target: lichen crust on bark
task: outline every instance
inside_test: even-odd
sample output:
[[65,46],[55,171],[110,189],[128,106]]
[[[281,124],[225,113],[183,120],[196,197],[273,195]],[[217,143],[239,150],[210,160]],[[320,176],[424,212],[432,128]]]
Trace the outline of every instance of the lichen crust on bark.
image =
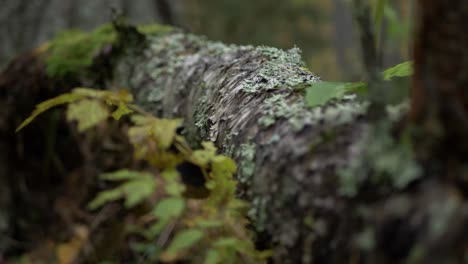
[[[319,78],[306,69],[300,58],[300,51],[297,47],[285,52],[276,48],[227,45],[189,34],[174,33],[163,37],[151,38],[147,49],[140,51],[131,51],[123,57],[115,68],[113,87],[128,87],[135,94],[138,104],[157,115],[167,117],[181,117],[185,119],[185,134],[192,144],[205,140],[211,140],[225,153],[233,156],[238,163],[239,194],[253,204],[249,212],[257,231],[269,234],[275,246],[274,255],[278,259],[291,255],[288,249],[300,250],[303,254],[298,254],[302,261],[312,258],[311,243],[322,245],[322,252],[314,253],[315,257],[330,254],[334,246],[327,240],[331,237],[341,238],[339,218],[345,209],[345,204],[336,193],[338,187],[337,170],[346,166],[350,155],[354,154],[351,146],[367,127],[362,117],[365,113],[366,104],[358,101],[352,96],[348,96],[339,101],[311,109],[306,106],[301,91],[296,87],[317,82]],[[314,219],[315,224],[311,226],[304,219]]]

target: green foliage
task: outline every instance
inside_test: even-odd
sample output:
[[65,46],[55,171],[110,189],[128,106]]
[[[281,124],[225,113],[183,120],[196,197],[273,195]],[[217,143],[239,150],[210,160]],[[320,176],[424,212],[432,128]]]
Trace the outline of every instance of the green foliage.
[[110,109],[117,107],[117,109],[113,111],[112,116],[118,120],[121,116],[130,114],[134,112],[128,107],[137,108],[133,105],[126,105],[134,99],[125,89],[117,92],[107,91],[101,91],[85,88],[75,88],[69,93],[63,94],[45,101],[37,105],[35,109],[28,118],[21,123],[15,131],[18,132],[33,121],[37,116],[54,107],[66,104],[68,104],[67,115],[67,121],[77,121],[79,131],[83,131],[93,127],[108,118]]
[[[118,33],[112,24],[108,23],[101,26],[91,32],[86,32],[76,29],[61,32],[49,43],[46,53],[47,73],[51,76],[59,78],[69,75],[74,75],[83,73],[86,68],[92,65],[94,59],[101,49],[107,45],[111,45],[117,42],[118,38]],[[137,30],[144,35],[152,35],[168,33],[174,30],[172,27],[158,24],[150,24],[146,25],[141,25],[137,26]]]
[[171,198],[166,198],[161,200],[154,208],[153,213],[155,217],[160,218],[160,219],[165,218],[169,219],[174,217],[178,217],[182,214],[184,210],[186,205],[184,199],[183,199],[179,197],[169,197]]
[[23,121],[18,127],[15,132],[18,132],[26,126],[30,124],[37,116],[50,109],[57,106],[73,102],[85,98],[82,95],[74,93],[67,93],[48,100],[41,103],[37,105],[35,109],[28,118]]
[[120,103],[117,108],[112,114],[112,116],[115,120],[119,120],[121,117],[129,114],[133,112],[131,109],[129,109],[127,105],[123,103]]
[[90,66],[93,62],[94,57],[101,48],[115,42],[117,38],[116,32],[111,24],[105,24],[89,34],[80,30],[73,30],[65,31],[59,34],[51,41],[47,54],[46,62],[47,66],[47,72],[50,76],[57,77],[62,77],[68,74],[77,74],[85,68]]
[[[75,103],[69,104],[67,114],[67,120],[71,121],[76,120],[78,123],[78,129],[80,132],[88,129],[94,126],[109,117],[109,113],[105,105],[100,102],[89,99],[81,100]],[[88,115],[86,119],[81,117]]]
[[181,251],[189,249],[195,245],[199,240],[203,238],[204,234],[203,232],[197,229],[189,229],[187,230],[181,231],[177,233],[173,240],[171,242],[164,254],[165,254],[163,258],[167,260],[170,259],[176,259],[177,253],[178,255]]
[[[367,84],[363,82],[348,83],[336,82],[317,82],[319,83],[314,83],[305,88],[306,93],[305,100],[309,107],[314,107],[322,105],[333,99],[341,99],[345,94],[352,93],[360,95],[365,95],[367,92]],[[383,71],[383,78],[385,81],[389,81],[396,77],[407,77],[413,75],[413,66],[411,61],[407,61],[394,66]],[[407,87],[394,87],[395,89],[394,93],[390,93],[392,97],[397,97],[401,102],[401,94],[407,95],[406,91]],[[399,91],[403,89],[405,91]]]
[[[269,255],[268,251],[260,252],[255,249],[251,234],[247,227],[248,222],[245,215],[247,204],[236,198],[235,191],[237,182],[232,178],[237,168],[235,162],[227,156],[217,154],[217,148],[210,142],[202,142],[201,149],[193,150],[189,147],[184,138],[176,133],[183,120],[177,119],[161,119],[150,115],[131,103],[133,99],[127,91],[111,92],[82,88],[76,88],[69,93],[56,97],[38,105],[35,111],[18,129],[25,127],[38,115],[52,107],[68,103],[67,121],[77,121],[79,131],[85,131],[112,117],[117,120],[126,115],[130,115],[131,124],[126,135],[134,148],[134,159],[145,161],[152,168],[147,171],[134,171],[123,168],[114,172],[102,174],[100,180],[113,182],[113,187],[99,192],[88,205],[89,209],[95,210],[109,203],[122,200],[125,208],[130,209],[143,203],[152,205],[152,209],[141,215],[128,211],[129,217],[142,219],[137,224],[128,228],[130,235],[139,235],[142,240],[133,246],[134,250],[147,256],[148,260],[155,262],[162,261],[168,262],[187,261],[202,263],[263,263]],[[176,167],[183,163],[191,163],[201,170],[206,180],[206,187],[209,191],[208,197],[201,199],[187,198],[190,186],[184,184]]]
[[100,192],[96,198],[89,203],[89,208],[92,210],[96,209],[107,203],[120,199],[126,199],[124,204],[126,208],[131,208],[143,201],[155,191],[156,183],[152,174],[125,170],[126,169],[110,173],[101,175],[101,178],[105,180],[116,181],[126,181],[126,182],[113,189]]
[[408,61],[401,63],[385,70],[383,73],[384,80],[390,80],[395,77],[404,77],[411,76],[413,73],[413,65],[412,61]]
[[306,92],[305,99],[309,107],[313,107],[322,105],[333,99],[338,99],[342,97],[347,93],[360,92],[366,88],[366,84],[362,82],[354,83],[325,82],[314,83],[306,88]]

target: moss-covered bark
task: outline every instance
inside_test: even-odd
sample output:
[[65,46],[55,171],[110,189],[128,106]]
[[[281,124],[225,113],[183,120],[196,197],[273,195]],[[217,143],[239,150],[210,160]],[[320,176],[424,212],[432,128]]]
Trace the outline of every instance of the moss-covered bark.
[[250,215],[253,227],[259,235],[259,246],[272,247],[274,263],[339,263],[348,262],[381,263],[435,261],[449,259],[455,261],[466,259],[463,246],[466,240],[467,207],[461,191],[455,186],[441,182],[421,173],[408,148],[390,135],[390,121],[372,128],[366,120],[366,103],[357,101],[352,95],[310,110],[306,105],[300,88],[320,80],[303,66],[298,49],[283,51],[268,47],[232,46],[210,41],[198,36],[175,32],[147,38],[147,44],[137,48],[127,47],[114,61],[112,75],[104,80],[107,89],[129,88],[140,106],[158,116],[184,118],[184,133],[193,145],[203,140],[211,140],[224,152],[234,157],[238,164],[239,195],[251,202]]
[[185,118],[185,134],[195,143],[202,139],[214,141],[223,151],[234,157],[239,164],[238,178],[240,183],[239,193],[253,204],[249,213],[258,232],[267,234],[269,243],[274,246],[274,259],[279,263],[307,263],[313,260],[341,260],[350,254],[349,222],[341,219],[349,217],[350,210],[338,192],[337,171],[346,167],[351,155],[356,155],[352,142],[357,142],[366,129],[363,117],[365,106],[351,99],[308,110],[298,87],[318,81],[318,78],[305,69],[297,48],[286,52],[269,47],[232,46],[211,42],[196,36],[184,34],[173,34],[163,38],[152,38],[147,49],[124,56],[117,66],[110,87],[130,87],[140,105],[157,115]]
[[[461,212],[466,206],[457,187],[434,182],[429,175],[421,175],[421,169],[412,159],[411,148],[404,135],[394,138],[391,133],[391,115],[388,122],[370,127],[366,120],[366,103],[360,103],[351,97],[312,109],[306,107],[300,90],[301,86],[318,81],[317,77],[304,68],[297,48],[286,52],[269,47],[229,46],[187,34],[173,34],[162,38],[158,37],[150,39],[148,49],[131,52],[117,63],[110,87],[129,87],[135,95],[139,104],[157,115],[185,118],[185,134],[195,143],[202,139],[212,140],[226,153],[233,156],[239,164],[239,194],[252,203],[250,212],[255,230],[267,236],[266,240],[273,249],[275,263],[345,262],[349,261],[382,262],[404,261],[409,262],[453,260],[460,261],[464,253],[458,246],[467,241],[462,236],[453,232],[466,233],[467,216]],[[448,223],[458,218],[459,225],[452,226]]]

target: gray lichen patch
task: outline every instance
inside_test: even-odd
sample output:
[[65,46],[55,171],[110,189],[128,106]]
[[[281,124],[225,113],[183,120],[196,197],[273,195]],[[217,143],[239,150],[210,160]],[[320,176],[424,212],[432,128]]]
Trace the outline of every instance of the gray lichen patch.
[[241,184],[245,184],[250,185],[250,182],[253,175],[255,171],[255,159],[256,145],[254,144],[241,144],[240,147],[239,152],[237,156],[239,161],[238,160],[239,169],[237,178]]
[[212,140],[222,152],[234,157],[238,165],[239,195],[251,203],[249,215],[256,230],[268,232],[276,244],[275,253],[278,257],[286,256],[289,248],[303,248],[299,244],[305,236],[310,237],[315,230],[304,226],[300,212],[307,212],[315,217],[317,211],[332,209],[337,202],[326,195],[336,191],[336,168],[344,167],[348,158],[350,141],[360,137],[362,128],[359,117],[366,112],[366,104],[349,97],[329,102],[325,105],[311,109],[306,105],[303,97],[297,87],[319,81],[317,77],[304,68],[298,49],[283,51],[274,48],[226,45],[191,35],[172,33],[160,38],[150,38],[150,44],[140,55],[126,58],[127,63],[116,76],[127,81],[139,104],[150,110],[160,109],[165,117],[182,117],[185,121],[184,134],[191,144],[205,140]]
[[[350,166],[344,169],[339,171],[340,187],[339,191],[342,195],[351,196],[355,196],[363,184],[379,186],[391,186],[392,189],[401,190],[420,177],[422,171],[415,159],[409,139],[408,135],[402,134],[399,138],[395,139],[391,134],[392,121],[382,121],[370,128],[368,134],[360,140],[353,144],[352,148],[353,154],[349,162]],[[389,184],[381,184],[384,182]]]
[[291,97],[288,101],[288,94],[275,94],[265,100],[264,105],[263,111],[263,115],[258,121],[259,124],[265,127],[268,127],[272,125],[279,119],[283,118],[289,121],[293,126],[294,130],[298,131],[305,125],[302,121],[304,120],[304,114],[308,111],[305,105],[302,100],[295,100],[295,102],[291,102]]
[[243,90],[248,93],[257,93],[261,91],[268,91],[273,90],[279,87],[290,90],[294,87],[300,84],[319,81],[319,77],[312,75],[307,71],[303,69],[304,64],[301,59],[299,48],[294,48],[287,51],[283,51],[275,48],[265,47],[259,47],[255,49],[256,53],[267,58],[260,67],[254,74],[243,81]]
[[249,218],[253,220],[255,224],[255,228],[258,232],[262,232],[265,231],[267,219],[268,217],[266,210],[267,212],[268,201],[269,203],[270,198],[265,196],[258,196],[252,199],[252,200],[250,209],[247,214],[248,214]]
[[295,47],[289,50],[285,51],[272,47],[262,46],[256,47],[256,51],[263,55],[268,57],[269,58],[273,61],[281,64],[288,65],[304,66],[304,62],[302,61],[301,54],[302,51],[297,47]]
[[196,108],[194,114],[194,123],[200,137],[203,138],[207,138],[209,134],[210,125],[209,122],[209,113],[210,105],[208,102],[208,95],[204,95],[199,98],[199,99],[196,105]]
[[263,115],[258,121],[259,124],[264,127],[268,127],[272,125],[278,120],[283,118],[291,124],[294,131],[299,131],[306,125],[316,125],[320,122],[330,122],[336,125],[352,122],[356,116],[363,115],[367,108],[367,103],[355,101],[353,96],[344,98],[338,103],[329,104],[321,107],[317,107],[311,110],[310,111],[302,98],[297,98],[297,96],[292,96],[283,93],[281,94],[274,94],[266,99],[263,106]]
[[154,57],[149,66],[154,69],[150,72],[153,78],[157,78],[162,74],[172,74],[176,70],[184,66],[187,61],[201,61],[205,58],[227,55],[234,52],[245,50],[254,49],[250,46],[246,46],[226,45],[219,42],[208,41],[206,38],[190,34],[175,33],[164,38],[156,37],[151,38],[151,43],[150,50]]
[[[178,68],[182,66],[186,56],[179,56],[187,53],[186,46],[186,39],[191,37],[190,35],[178,34],[174,34],[170,36],[165,38],[161,38],[155,37],[151,39],[150,51],[154,59],[150,61],[150,63],[148,66],[151,77],[155,79],[159,77],[164,74],[172,74]],[[195,46],[199,45],[201,40],[198,38],[191,38],[191,44]]]

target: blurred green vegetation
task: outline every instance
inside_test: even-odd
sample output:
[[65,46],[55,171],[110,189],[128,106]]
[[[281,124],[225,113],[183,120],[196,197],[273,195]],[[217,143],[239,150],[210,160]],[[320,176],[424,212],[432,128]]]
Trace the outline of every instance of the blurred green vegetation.
[[[361,78],[361,58],[359,44],[356,37],[357,33],[353,19],[350,0],[280,0],[276,1],[266,0],[187,0],[182,2],[182,8],[178,15],[181,24],[194,33],[206,35],[211,39],[238,44],[267,45],[287,49],[297,46],[303,50],[303,57],[311,71],[327,80],[334,80],[357,81]],[[384,53],[384,66],[391,66],[409,58],[409,43],[411,11],[411,0],[390,0],[385,10],[383,26]]]

